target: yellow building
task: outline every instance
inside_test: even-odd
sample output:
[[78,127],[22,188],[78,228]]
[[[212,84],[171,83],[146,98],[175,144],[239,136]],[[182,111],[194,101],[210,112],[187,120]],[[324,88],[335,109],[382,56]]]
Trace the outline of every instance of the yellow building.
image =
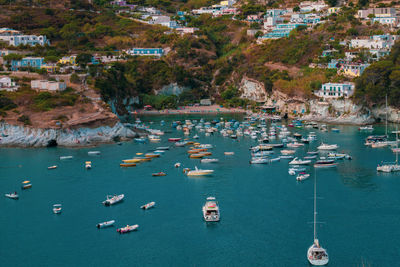
[[221,1],[220,4],[222,6],[229,6],[229,1]]
[[58,62],[59,64],[70,65],[76,65],[76,56],[68,56],[61,58]]
[[58,70],[58,67],[55,65],[43,65],[42,64],[41,69],[46,69],[48,73],[53,73]]
[[340,7],[331,7],[328,9],[328,13],[331,14],[337,13],[340,9]]

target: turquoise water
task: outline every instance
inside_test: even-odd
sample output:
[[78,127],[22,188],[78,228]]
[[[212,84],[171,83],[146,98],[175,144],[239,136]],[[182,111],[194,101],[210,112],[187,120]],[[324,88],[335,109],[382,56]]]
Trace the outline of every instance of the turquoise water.
[[[306,252],[313,240],[312,220],[313,216],[313,178],[300,183],[287,173],[287,159],[268,165],[249,165],[249,147],[256,143],[248,138],[234,140],[217,135],[209,137],[200,134],[200,142],[214,144],[213,156],[221,159],[219,163],[206,165],[187,157],[186,148],[173,148],[160,158],[125,170],[119,167],[120,160],[133,157],[137,152],[146,152],[158,146],[168,145],[167,137],[183,136],[182,132],[171,130],[169,121],[164,129],[170,130],[159,144],[137,144],[131,141],[122,145],[104,145],[94,149],[68,149],[64,148],[30,149],[1,148],[0,153],[0,182],[1,194],[17,190],[21,198],[16,201],[0,196],[1,215],[0,220],[0,258],[5,266],[267,266],[308,266]],[[375,169],[380,160],[393,160],[394,156],[389,149],[371,149],[363,145],[367,133],[359,133],[356,126],[338,126],[340,133],[317,133],[319,140],[340,145],[340,150],[353,155],[353,161],[342,161],[336,169],[318,170],[318,220],[326,222],[318,226],[318,234],[321,244],[327,249],[330,256],[329,266],[359,266],[363,263],[372,266],[396,266],[400,242],[398,242],[400,217],[400,176],[395,174],[384,175],[376,173]],[[201,209],[206,197],[215,196],[220,203],[221,219],[220,223],[207,224],[203,221]],[[173,166],[175,162],[180,162],[186,167],[200,166],[215,169],[213,177],[189,178]],[[125,202],[106,208],[101,203],[107,194],[125,194]],[[139,231],[123,235],[117,234],[116,229],[127,224],[140,224]],[[115,227],[98,230],[95,224],[112,219],[116,220]],[[20,192],[20,183],[27,179],[33,183],[32,189]],[[149,201],[156,201],[156,208],[145,211],[138,208]],[[52,214],[52,206],[60,202],[64,207],[61,215]],[[166,177],[152,177],[151,172],[166,171]],[[87,156],[89,150],[100,150],[102,156]],[[88,171],[84,167],[85,160],[91,160],[93,169]],[[152,128],[160,128],[159,117],[149,117],[155,121]],[[74,159],[66,161],[58,160],[62,155],[73,155]],[[224,156],[223,151],[235,151],[235,156]],[[47,166],[58,164],[59,169],[48,171]],[[297,149],[302,156],[308,147]],[[384,133],[382,126],[374,134]],[[310,145],[311,149],[317,146],[316,142]]]

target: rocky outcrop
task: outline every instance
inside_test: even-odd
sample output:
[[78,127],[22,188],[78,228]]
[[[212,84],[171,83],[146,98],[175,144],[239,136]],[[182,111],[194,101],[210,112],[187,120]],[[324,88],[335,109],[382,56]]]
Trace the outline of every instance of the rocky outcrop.
[[[400,110],[395,108],[389,107],[387,109],[387,120],[390,122],[396,123],[400,123]],[[371,109],[371,113],[372,113],[374,117],[382,121],[385,121],[386,119],[386,110],[385,106],[378,106],[380,107],[375,107]]]
[[239,90],[241,94],[240,98],[245,98],[253,101],[260,102],[265,101],[266,99],[267,94],[265,89],[264,84],[258,81],[244,76],[241,81],[240,85],[239,86]]
[[103,126],[95,128],[63,129],[43,129],[12,125],[5,123],[0,123],[0,146],[36,147],[57,146],[77,147],[90,146],[102,143],[109,143],[118,140],[130,140],[138,135],[136,131],[125,127],[122,123],[117,123],[113,126]]
[[186,90],[188,90],[191,88],[180,86],[176,83],[171,83],[171,84],[163,86],[163,87],[155,93],[158,95],[174,95],[178,96],[179,95]]
[[271,95],[267,97],[266,105],[271,106],[275,106],[282,114],[286,114],[290,117],[294,117],[301,116],[303,119],[317,121],[333,123],[350,124],[367,124],[375,122],[375,116],[370,111],[370,110],[360,105],[357,105],[348,99],[338,100],[331,100],[322,102],[315,99],[309,100],[297,97],[288,97],[287,95],[275,90]]

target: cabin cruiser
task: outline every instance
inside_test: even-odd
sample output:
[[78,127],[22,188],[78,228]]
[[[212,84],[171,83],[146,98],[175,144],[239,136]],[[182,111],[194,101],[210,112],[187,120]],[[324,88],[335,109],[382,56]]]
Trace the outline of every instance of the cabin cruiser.
[[394,172],[400,171],[400,165],[396,163],[384,163],[386,164],[378,165],[377,167],[377,171],[382,172],[387,172],[385,173]]
[[265,164],[269,163],[270,160],[268,158],[262,157],[254,157],[250,160],[250,164]]
[[203,217],[206,222],[216,222],[220,220],[220,213],[218,204],[215,198],[216,197],[208,197],[206,202],[202,209],[203,213]]
[[107,199],[106,200],[102,202],[105,206],[109,206],[120,202],[124,199],[124,194],[119,194],[121,195],[117,195],[111,196],[107,195]]
[[339,147],[338,146],[337,144],[332,144],[332,145],[321,143],[321,145],[316,148],[319,150],[335,150]]

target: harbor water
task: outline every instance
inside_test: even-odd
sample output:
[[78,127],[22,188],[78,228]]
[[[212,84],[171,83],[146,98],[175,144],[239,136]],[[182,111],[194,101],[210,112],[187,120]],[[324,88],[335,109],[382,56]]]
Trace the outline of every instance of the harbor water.
[[[317,175],[318,238],[330,257],[329,266],[397,266],[397,256],[400,249],[400,196],[400,174],[377,174],[376,167],[382,160],[393,161],[395,156],[389,148],[374,149],[364,146],[364,139],[372,133],[359,132],[357,126],[335,126],[340,132],[323,132],[313,129],[288,129],[303,134],[315,130],[318,140],[297,150],[296,155],[303,156],[322,142],[339,145],[338,151],[350,154],[353,160],[341,160],[335,169],[319,169],[309,168],[310,178],[298,183],[294,177],[288,174],[288,160],[263,164],[250,165],[250,147],[258,143],[248,137],[228,138],[216,133],[210,137],[192,130],[189,138],[197,133],[200,137],[197,142],[213,144],[212,157],[220,159],[218,163],[203,164],[199,159],[188,159],[187,147],[176,147],[168,141],[169,137],[185,137],[182,132],[171,128],[171,122],[184,117],[142,117],[143,122],[153,121],[151,127],[168,131],[159,143],[140,144],[135,141],[83,149],[57,148],[28,149],[0,148],[0,188],[3,195],[0,199],[0,259],[5,266],[309,266],[305,253],[313,241],[313,182]],[[120,168],[121,160],[132,158],[139,152],[146,153],[160,146],[172,147],[158,158],[131,168]],[[208,196],[215,196],[221,208],[221,221],[217,223],[204,223],[201,208]],[[213,176],[189,178],[182,171],[182,167],[196,167],[215,170]],[[108,207],[100,204],[110,194],[125,194],[124,202]],[[138,231],[119,235],[116,228],[139,223]],[[98,230],[95,224],[115,219],[115,226]],[[3,194],[15,191],[19,192],[19,200],[6,199]],[[156,201],[156,208],[143,211],[140,206],[152,201]],[[21,190],[21,183],[24,179],[32,182],[32,189]],[[53,214],[52,205],[62,203],[62,214]],[[384,127],[377,126],[372,134],[384,134]],[[89,156],[87,151],[100,150],[102,155]],[[85,170],[85,161],[92,161],[92,170]],[[150,174],[164,171],[166,176],[154,177]],[[59,156],[74,156],[69,160],[60,160]],[[234,151],[234,156],[223,155],[227,151]],[[173,167],[176,162],[183,163],[181,168]],[[58,165],[58,169],[48,170],[50,165]],[[202,116],[206,121],[217,117]],[[166,121],[165,126],[159,125],[162,118]],[[199,120],[201,115],[189,117]]]

